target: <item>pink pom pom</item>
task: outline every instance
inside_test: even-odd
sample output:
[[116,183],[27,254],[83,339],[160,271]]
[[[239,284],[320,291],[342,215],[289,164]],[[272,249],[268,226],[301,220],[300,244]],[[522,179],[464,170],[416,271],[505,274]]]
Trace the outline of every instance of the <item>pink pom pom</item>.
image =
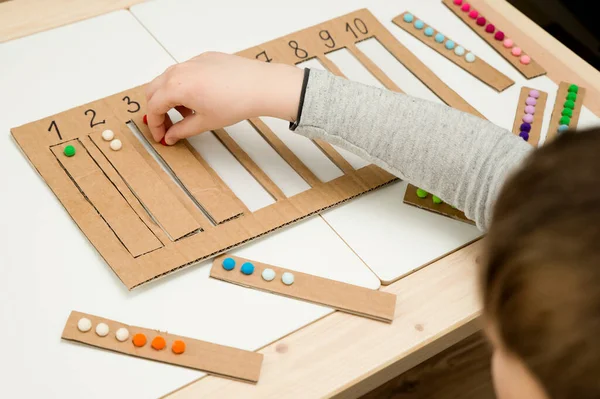
[[535,111],[535,107],[533,106],[529,105],[525,107],[525,113],[528,114],[534,115]]
[[520,58],[520,62],[525,65],[526,65],[530,64],[531,60],[531,59],[528,55],[524,55]]
[[454,0],[454,4],[457,5],[462,5],[463,1],[464,0]]
[[512,48],[514,44],[514,42],[510,39],[505,39],[503,43],[504,47],[507,48]]
[[478,17],[479,13],[475,10],[471,10],[469,14],[469,17],[472,19],[476,19]]
[[513,47],[511,53],[515,56],[520,56],[522,53],[522,49],[519,47]]
[[483,17],[478,17],[476,21],[477,25],[482,26],[484,26],[486,23],[486,19]]
[[500,41],[504,40],[505,36],[505,34],[501,31],[497,31],[494,37],[496,40]]
[[462,5],[461,10],[466,12],[470,10],[470,6],[469,3],[466,3]]
[[[531,97],[535,99],[539,98],[540,94],[538,90],[537,90],[534,89],[529,92],[529,97]],[[533,105],[535,105],[534,103]]]
[[487,33],[494,33],[495,31],[495,26],[492,24],[488,24],[485,29]]
[[522,119],[524,123],[532,123],[534,119],[532,114],[525,114]]
[[537,102],[536,98],[532,97],[528,97],[525,102],[528,105],[536,106]]

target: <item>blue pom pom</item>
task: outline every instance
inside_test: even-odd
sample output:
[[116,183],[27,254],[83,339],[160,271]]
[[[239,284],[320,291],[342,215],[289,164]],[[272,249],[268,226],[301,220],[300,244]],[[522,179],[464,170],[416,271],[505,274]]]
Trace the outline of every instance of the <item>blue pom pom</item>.
[[234,269],[236,263],[234,259],[230,258],[227,258],[223,260],[222,265],[225,270],[230,271]]
[[405,22],[410,23],[413,21],[414,17],[412,14],[408,13],[406,13],[403,18]]
[[254,271],[255,268],[253,264],[249,262],[247,262],[243,264],[241,268],[241,272],[246,275],[251,275]]
[[415,28],[420,30],[424,28],[424,21],[420,20],[416,20],[418,21],[415,21],[414,26]]
[[434,31],[433,28],[429,27],[428,27],[424,30],[424,34],[427,36],[433,36]]
[[443,42],[445,38],[443,34],[439,33],[438,32],[435,36],[435,41],[439,43],[442,43]]

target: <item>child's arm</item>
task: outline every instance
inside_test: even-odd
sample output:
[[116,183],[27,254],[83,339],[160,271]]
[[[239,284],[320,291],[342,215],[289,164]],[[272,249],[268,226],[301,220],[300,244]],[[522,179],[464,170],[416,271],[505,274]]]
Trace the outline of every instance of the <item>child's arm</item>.
[[[175,67],[151,83],[148,89],[148,121],[155,140],[160,140],[167,129],[166,142],[171,144],[182,138],[258,116],[271,116],[294,121],[301,109],[301,115],[295,131],[310,138],[320,138],[346,149],[437,196],[460,209],[484,231],[489,224],[494,202],[506,178],[531,151],[531,146],[509,132],[489,122],[439,104],[348,81],[318,70],[311,70],[300,105],[304,72],[294,67],[264,63],[221,54],[210,53]],[[185,119],[169,128],[163,121],[167,110],[178,105]]]

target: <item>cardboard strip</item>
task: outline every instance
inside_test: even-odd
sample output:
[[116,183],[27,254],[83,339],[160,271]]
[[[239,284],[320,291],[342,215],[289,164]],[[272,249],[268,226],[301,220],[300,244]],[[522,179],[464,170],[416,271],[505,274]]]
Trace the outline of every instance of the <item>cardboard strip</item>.
[[377,36],[378,41],[401,63],[446,104],[451,107],[476,116],[485,119],[483,115],[467,102],[457,93],[449,87],[436,75],[418,58],[399,42],[386,30]]
[[[76,311],[71,311],[61,336],[62,339],[78,342],[108,350],[133,356],[198,370],[217,375],[254,383],[258,382],[263,358],[262,354],[225,346],[156,330],[127,325],[116,321]],[[151,347],[152,340],[158,336],[164,337],[167,346],[161,350],[156,350]],[[82,318],[88,318],[92,323],[92,329],[86,332],[81,332],[78,328],[78,321]],[[136,347],[132,342],[132,338],[138,333],[146,335],[147,343],[141,347]],[[185,351],[180,354],[176,354],[171,350],[174,340],[182,340],[185,344]],[[99,323],[106,323],[109,328],[109,334],[101,338],[94,330]],[[129,333],[129,338],[123,342],[116,339],[115,334],[119,328],[126,328]]]
[[[249,260],[240,257],[223,255],[215,259],[211,270],[210,277],[222,280],[243,286],[331,307],[341,311],[390,323],[393,321],[396,302],[396,295],[349,284]],[[241,272],[241,265],[247,262],[254,264],[254,271],[249,276]],[[222,261],[227,258],[235,259],[235,269],[228,271],[222,265]],[[271,269],[275,274],[275,278],[271,281],[267,281],[261,276],[265,269]],[[293,284],[287,285],[282,282],[282,275],[287,272],[293,274]]]
[[285,194],[282,191],[265,172],[263,172],[260,168],[224,129],[216,129],[214,132],[216,136],[221,142],[246,169],[277,202],[286,198]]
[[[445,43],[451,39],[444,35],[444,42],[440,43],[436,42],[435,38],[436,34],[441,33],[431,26],[425,23],[421,29],[417,29],[413,23],[419,19],[416,15],[406,12],[394,18],[393,22],[398,26],[449,60],[489,86],[500,92],[513,85],[514,81],[494,68],[479,57],[476,57],[474,62],[467,62],[464,56],[470,52],[466,48],[463,57],[455,54],[454,48],[459,47],[458,43],[454,42],[455,47],[451,49],[445,48]],[[430,28],[434,31],[431,36],[424,35],[424,30]],[[406,14],[413,15],[411,22],[406,22],[404,18]]]
[[437,204],[433,202],[431,193],[425,198],[421,198],[417,196],[417,187],[410,184],[407,187],[404,198],[404,203],[448,217],[475,225],[474,221],[468,219],[463,212],[446,203]]
[[308,184],[312,187],[321,183],[317,176],[295,155],[271,129],[259,118],[253,118],[248,121],[253,127],[270,145]]
[[[549,142],[556,138],[558,134],[558,129],[564,106],[568,96],[571,83],[565,82],[560,82],[554,106],[552,113],[548,131],[546,136],[545,143]],[[577,127],[580,114],[586,94],[586,88],[582,87],[578,87],[578,92],[576,95],[576,99],[574,102],[574,108],[569,126],[569,130],[574,131]]]
[[354,44],[347,47],[348,50],[375,78],[389,90],[395,91],[400,93],[404,93],[383,71],[368,57]]
[[166,146],[154,141],[147,126],[143,124],[137,127],[155,151],[165,163],[170,168],[189,194],[210,217],[215,224],[219,224],[225,221],[243,214],[243,208],[234,199],[233,193],[223,191],[221,186],[198,159],[189,149],[185,140],[171,146]]
[[[537,147],[539,143],[545,110],[548,94],[545,92],[537,90],[539,94],[539,98],[536,99],[535,112],[533,116],[533,121],[531,124],[531,130],[529,133],[529,139],[528,141],[532,146]],[[527,87],[522,87],[519,98],[512,131],[515,135],[519,135],[521,131],[520,127],[523,122],[523,118],[525,114],[526,101],[530,93],[534,89]]]
[[140,155],[125,135],[115,132],[117,138],[122,141],[122,147],[119,151],[115,151],[110,148],[110,143],[102,139],[101,132],[94,132],[89,137],[119,173],[144,206],[170,237],[174,241],[200,229],[201,226],[192,216],[172,193],[158,176]]
[[[98,212],[121,242],[134,257],[148,253],[163,246],[160,241],[134,211],[121,194],[95,162],[82,144],[77,138],[55,146],[51,147],[51,151],[82,194]],[[76,152],[74,156],[68,157],[63,153],[66,146],[73,146]]]
[[[530,57],[530,61],[528,65],[521,63],[521,57],[528,56],[526,52],[515,43],[508,47],[504,46],[504,40],[511,39],[509,35],[502,31],[502,26],[495,27],[494,32],[490,33],[486,32],[486,26],[494,22],[485,20],[484,26],[477,25],[477,18],[482,17],[480,14],[475,18],[470,18],[469,13],[474,11],[478,11],[471,7],[466,12],[461,8],[469,3],[465,2],[461,5],[454,4],[453,0],[442,0],[443,3],[458,17],[493,48],[505,59],[510,63],[524,76],[529,79],[546,74],[545,69]],[[521,52],[516,56],[512,54],[513,48],[520,48]],[[501,39],[495,38],[498,32],[502,33]]]

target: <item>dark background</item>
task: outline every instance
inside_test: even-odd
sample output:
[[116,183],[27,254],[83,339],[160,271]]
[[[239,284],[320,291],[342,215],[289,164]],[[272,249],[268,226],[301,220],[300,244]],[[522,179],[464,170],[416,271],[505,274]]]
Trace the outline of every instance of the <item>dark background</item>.
[[600,0],[507,0],[513,5],[553,36],[597,69],[600,69]]

